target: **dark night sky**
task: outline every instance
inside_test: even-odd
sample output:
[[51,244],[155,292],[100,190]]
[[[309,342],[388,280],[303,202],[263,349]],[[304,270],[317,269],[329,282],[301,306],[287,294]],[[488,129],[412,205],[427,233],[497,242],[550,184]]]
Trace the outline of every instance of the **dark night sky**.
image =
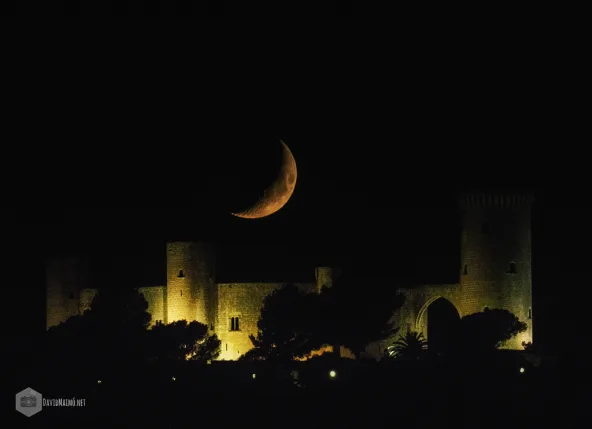
[[[538,198],[534,216],[534,288],[541,310],[567,288],[582,294],[591,275],[587,255],[589,207],[585,160],[575,129],[580,117],[546,100],[531,100],[536,110],[520,103],[479,105],[447,105],[421,97],[416,103],[387,110],[361,104],[339,109],[340,100],[310,102],[309,109],[296,107],[273,115],[254,112],[254,120],[213,110],[206,114],[187,110],[172,112],[162,108],[129,114],[125,101],[100,116],[73,112],[43,121],[21,134],[23,167],[4,200],[9,208],[6,233],[13,278],[5,284],[16,297],[31,297],[35,311],[22,301],[13,310],[31,315],[27,330],[43,325],[43,258],[50,253],[69,252],[91,254],[97,271],[96,283],[140,285],[164,283],[164,243],[168,239],[213,239],[223,244],[221,280],[311,280],[315,264],[339,264],[374,273],[381,279],[364,287],[386,287],[410,280],[456,282],[459,252],[454,193],[463,187],[533,187]],[[261,187],[274,171],[274,136],[282,138],[292,150],[298,165],[298,184],[290,202],[274,216],[253,221],[234,218],[226,212]],[[31,138],[40,142],[35,156],[28,154]],[[41,134],[60,138],[39,139]]]

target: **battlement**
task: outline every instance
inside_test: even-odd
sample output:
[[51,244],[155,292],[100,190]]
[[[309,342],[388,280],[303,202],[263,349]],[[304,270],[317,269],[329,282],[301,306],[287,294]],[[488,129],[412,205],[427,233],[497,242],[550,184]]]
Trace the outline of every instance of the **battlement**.
[[529,208],[534,201],[534,196],[532,192],[493,192],[489,193],[483,192],[464,192],[459,194],[457,200],[460,208],[476,208],[499,209]]

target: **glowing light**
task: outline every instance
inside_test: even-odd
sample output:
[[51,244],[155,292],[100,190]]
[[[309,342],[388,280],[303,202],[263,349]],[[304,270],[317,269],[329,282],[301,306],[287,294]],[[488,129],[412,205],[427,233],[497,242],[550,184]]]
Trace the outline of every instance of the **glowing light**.
[[519,371],[521,372],[519,373],[524,373],[525,371],[525,370],[522,366]]
[[211,360],[207,360],[207,364],[211,364],[213,362]]
[[253,380],[254,379],[256,378],[256,374],[254,372],[252,375]]
[[173,376],[172,379],[173,382],[176,381],[176,377]]
[[336,371],[332,370],[329,372],[329,376],[332,378],[335,378],[336,376]]
[[98,381],[97,379],[97,384],[101,384],[102,382],[103,381],[99,379]]

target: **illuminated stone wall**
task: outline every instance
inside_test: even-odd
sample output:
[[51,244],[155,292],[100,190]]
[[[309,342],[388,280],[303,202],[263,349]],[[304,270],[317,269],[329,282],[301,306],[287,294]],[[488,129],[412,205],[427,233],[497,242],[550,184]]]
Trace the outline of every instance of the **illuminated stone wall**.
[[320,293],[323,287],[325,286],[329,288],[333,286],[334,281],[339,277],[340,273],[340,269],[332,267],[315,267],[315,273],[316,287],[317,293]]
[[439,298],[443,298],[449,301],[456,309],[460,317],[464,316],[461,307],[462,300],[461,293],[460,284],[445,284],[437,285],[423,285],[411,289],[403,288],[399,291],[405,298],[403,306],[394,315],[392,319],[399,330],[393,337],[371,344],[366,350],[366,356],[378,359],[382,356],[387,348],[402,335],[409,331],[421,332],[427,339],[427,328],[428,324],[427,315],[427,310],[430,304]]
[[83,314],[86,310],[90,310],[91,304],[98,292],[98,289],[87,289],[82,290],[80,294],[79,310],[79,314]]
[[209,244],[201,242],[173,242],[167,244],[167,292],[166,296],[167,304],[167,324],[178,320],[197,321],[213,326],[215,319],[216,304],[215,289],[215,263],[213,249]]
[[46,329],[58,325],[72,316],[79,314],[80,291],[88,285],[88,263],[85,259],[64,257],[62,258],[53,258],[48,261],[46,265]]
[[[221,341],[221,353],[219,360],[235,360],[252,348],[252,344],[249,338],[250,334],[256,335],[258,331],[257,326],[264,298],[273,291],[279,288],[286,283],[226,283],[218,285],[218,316],[215,331]],[[309,293],[316,291],[316,284],[302,283],[293,283],[302,291]],[[239,323],[239,331],[231,331],[231,317],[238,317]]]
[[158,321],[165,322],[165,299],[166,288],[163,286],[153,286],[151,287],[147,287],[139,288],[139,291],[144,297],[148,303],[148,311],[152,317],[150,323],[150,328]]

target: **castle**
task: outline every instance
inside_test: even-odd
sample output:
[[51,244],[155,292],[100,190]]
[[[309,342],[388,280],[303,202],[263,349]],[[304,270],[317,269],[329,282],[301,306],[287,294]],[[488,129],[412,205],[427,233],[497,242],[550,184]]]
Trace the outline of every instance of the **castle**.
[[[412,330],[421,332],[428,338],[429,344],[438,347],[438,338],[445,337],[446,326],[449,321],[489,308],[507,309],[527,324],[528,330],[506,343],[505,348],[522,349],[521,342],[532,342],[533,332],[531,261],[531,212],[533,197],[528,193],[465,193],[458,199],[461,216],[461,252],[458,283],[425,285],[401,290],[405,297],[405,304],[394,316],[401,331]],[[190,321],[196,320],[206,324],[212,333],[216,333],[221,341],[221,360],[234,360],[252,348],[248,334],[257,334],[257,324],[264,297],[285,283],[216,283],[216,254],[208,242],[169,242],[166,249],[167,285],[139,288],[147,301],[153,324],[159,321],[166,323],[184,319]],[[47,328],[57,325],[73,315],[80,314],[88,309],[97,290],[88,288],[88,269],[80,260],[60,258],[49,261],[46,273]],[[316,267],[314,283],[295,283],[302,291],[313,293],[325,286],[331,287],[337,271],[330,267]],[[368,346],[367,356],[380,357],[392,339]]]

